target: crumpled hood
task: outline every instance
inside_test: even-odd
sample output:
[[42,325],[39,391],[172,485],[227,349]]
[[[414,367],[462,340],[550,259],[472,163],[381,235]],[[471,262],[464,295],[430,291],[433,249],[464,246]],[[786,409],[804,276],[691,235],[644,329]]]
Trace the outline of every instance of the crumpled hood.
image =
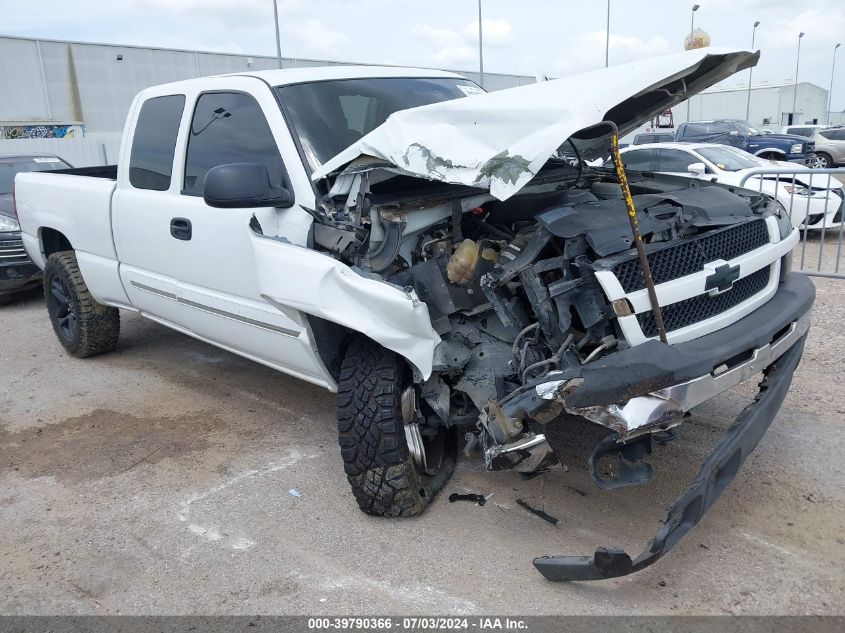
[[721,49],[700,49],[615,66],[545,82],[423,106],[394,113],[380,126],[324,164],[312,177],[315,181],[341,171],[353,172],[376,168],[387,168],[398,173],[434,180],[488,189],[494,197],[503,200],[515,194],[532,179],[558,147],[578,131],[605,120],[614,121],[623,135],[655,115],[739,71],[756,65],[760,53]]

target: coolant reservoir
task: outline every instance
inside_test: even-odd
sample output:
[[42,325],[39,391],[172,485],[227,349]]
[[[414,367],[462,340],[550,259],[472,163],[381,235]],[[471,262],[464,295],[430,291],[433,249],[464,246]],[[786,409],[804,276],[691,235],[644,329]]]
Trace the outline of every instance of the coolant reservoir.
[[477,244],[471,239],[465,239],[455,250],[451,256],[447,264],[447,276],[450,282],[460,285],[464,285],[468,284],[472,281],[477,263],[479,254],[479,249]]

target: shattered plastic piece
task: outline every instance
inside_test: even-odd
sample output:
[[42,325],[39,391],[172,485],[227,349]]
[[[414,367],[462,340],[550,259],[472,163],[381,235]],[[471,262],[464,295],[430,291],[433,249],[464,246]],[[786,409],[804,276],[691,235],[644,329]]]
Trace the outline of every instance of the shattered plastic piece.
[[486,498],[482,495],[478,494],[464,494],[453,493],[448,497],[451,504],[457,501],[468,501],[476,503],[480,506],[484,506],[486,502]]
[[290,495],[294,497],[299,498],[302,496],[300,491],[295,488],[293,488],[288,491]]
[[544,511],[535,508],[522,499],[516,499],[516,503],[521,506],[527,510],[531,513],[539,517],[553,525],[558,525],[559,519],[550,515]]

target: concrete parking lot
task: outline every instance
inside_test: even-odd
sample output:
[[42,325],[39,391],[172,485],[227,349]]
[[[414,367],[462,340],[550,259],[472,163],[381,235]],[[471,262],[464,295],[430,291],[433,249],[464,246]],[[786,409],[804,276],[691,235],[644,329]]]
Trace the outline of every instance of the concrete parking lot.
[[[485,473],[480,455],[461,460],[451,481],[421,518],[385,521],[360,514],[348,490],[335,438],[334,395],[124,312],[118,352],[82,361],[67,357],[56,340],[37,292],[0,311],[0,591],[0,612],[5,614],[290,613],[603,614],[842,613],[845,602],[845,455],[844,282],[817,280],[818,303],[804,359],[779,417],[726,493],[692,533],[656,565],[631,577],[591,584],[552,584],[531,567],[531,557],[544,554],[589,554],[599,545],[622,546],[637,554],[656,529],[665,505],[681,492],[712,445],[753,394],[753,385],[744,385],[696,411],[676,442],[655,449],[656,478],[645,487],[600,493],[583,467],[589,445],[572,447],[583,459],[562,470],[525,482],[513,473]],[[447,501],[453,491],[494,494],[484,507]],[[561,520],[553,527],[515,504],[522,497]]]

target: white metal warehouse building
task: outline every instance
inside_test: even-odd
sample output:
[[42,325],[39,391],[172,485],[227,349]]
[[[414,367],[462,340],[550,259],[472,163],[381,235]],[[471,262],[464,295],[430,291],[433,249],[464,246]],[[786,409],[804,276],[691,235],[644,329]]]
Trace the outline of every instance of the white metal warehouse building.
[[[827,107],[828,91],[814,84],[800,81],[797,85],[797,98],[795,102],[795,112],[793,116],[793,98],[796,93],[794,83],[770,84],[763,83],[752,85],[748,121],[757,125],[779,131],[781,127],[792,124],[819,123],[823,124],[827,122]],[[747,83],[743,86],[715,87],[690,99],[690,120],[731,119],[745,120],[748,102]],[[673,109],[673,115],[676,125],[686,120],[687,107],[685,103]]]

